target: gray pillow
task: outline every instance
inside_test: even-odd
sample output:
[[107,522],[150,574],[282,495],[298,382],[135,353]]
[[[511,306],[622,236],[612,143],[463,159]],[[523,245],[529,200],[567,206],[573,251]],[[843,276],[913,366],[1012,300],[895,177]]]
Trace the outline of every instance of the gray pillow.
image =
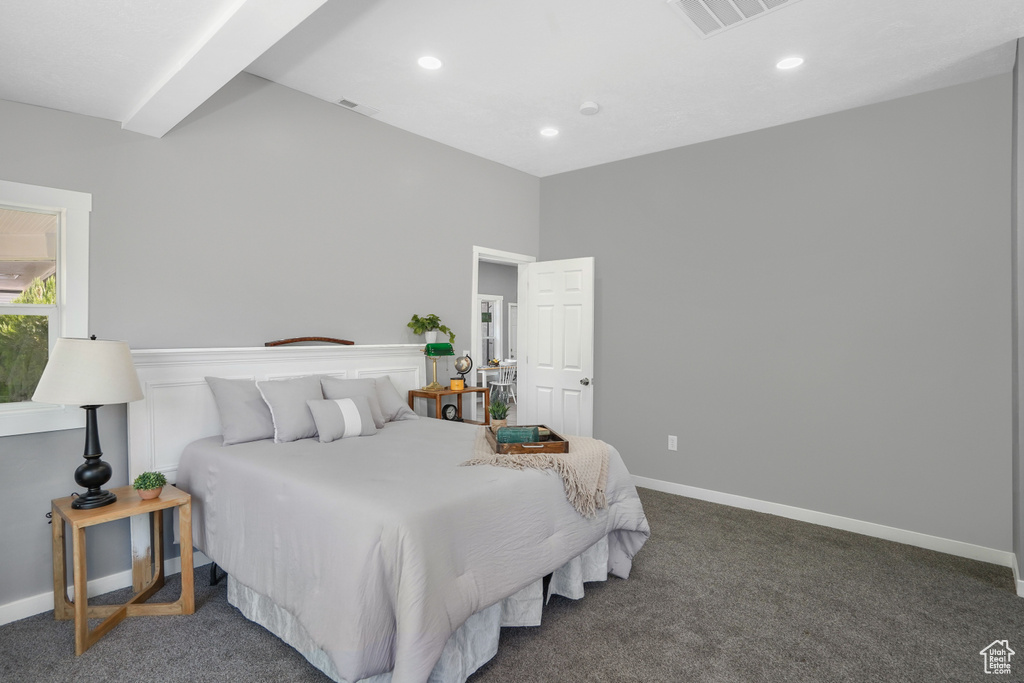
[[385,421],[377,395],[375,379],[370,378],[350,379],[323,377],[321,381],[324,399],[336,399],[353,398],[357,396],[363,396],[367,398],[369,406],[376,428],[384,428]]
[[220,417],[224,445],[229,445],[274,438],[274,424],[272,415],[253,379],[229,379],[214,377],[205,378],[213,394]]
[[365,396],[355,396],[351,398],[333,399],[309,400],[307,404],[313,416],[321,443],[328,443],[338,439],[373,435],[378,433],[371,413],[369,399]]
[[389,376],[376,377],[376,392],[385,421],[398,421],[419,419],[419,417],[409,406],[406,399],[402,397],[394,386]]
[[317,436],[316,425],[306,401],[321,400],[323,396],[318,375],[290,379],[261,381],[256,384],[271,412],[274,428],[274,442],[279,443],[288,442]]

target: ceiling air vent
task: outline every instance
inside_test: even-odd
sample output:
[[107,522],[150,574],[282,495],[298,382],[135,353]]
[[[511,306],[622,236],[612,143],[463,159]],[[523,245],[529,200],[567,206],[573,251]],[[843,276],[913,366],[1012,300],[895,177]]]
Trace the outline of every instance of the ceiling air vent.
[[708,38],[725,30],[742,24],[780,8],[794,4],[800,0],[668,0],[668,4],[673,7],[702,38]]
[[360,114],[372,117],[380,113],[380,110],[374,108],[369,106],[359,104],[343,98],[337,101],[337,104]]

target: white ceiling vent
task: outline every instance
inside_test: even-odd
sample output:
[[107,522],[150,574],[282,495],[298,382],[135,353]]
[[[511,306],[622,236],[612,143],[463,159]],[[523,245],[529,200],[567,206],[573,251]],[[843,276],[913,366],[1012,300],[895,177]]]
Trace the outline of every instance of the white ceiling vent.
[[366,105],[362,105],[343,98],[337,101],[337,104],[360,114],[372,117],[380,113],[380,110],[374,108]]
[[668,2],[702,38],[707,38],[780,8],[794,4],[800,0],[668,0]]

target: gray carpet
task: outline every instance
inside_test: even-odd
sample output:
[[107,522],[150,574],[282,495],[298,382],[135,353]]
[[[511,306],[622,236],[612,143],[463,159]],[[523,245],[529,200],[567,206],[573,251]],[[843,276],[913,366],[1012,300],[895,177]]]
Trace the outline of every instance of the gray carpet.
[[[998,680],[1024,681],[1024,600],[1015,596],[1010,569],[776,517],[640,489],[654,534],[636,559],[631,579],[588,585],[586,598],[578,602],[555,598],[547,607],[539,628],[503,629],[499,654],[471,678],[469,683],[680,681],[720,682],[789,681],[986,681],[979,651],[995,639],[1007,639],[1018,654],[1012,661],[1013,673]],[[324,681],[329,680],[268,632],[246,620],[226,602],[226,586],[207,587],[207,572],[198,572],[195,615],[180,617],[138,617],[126,620],[81,657],[73,656],[73,623],[54,621],[50,612],[0,627],[0,681],[23,682],[255,681]],[[164,590],[173,598],[179,587],[174,576]],[[105,596],[112,601],[123,599],[128,589]]]

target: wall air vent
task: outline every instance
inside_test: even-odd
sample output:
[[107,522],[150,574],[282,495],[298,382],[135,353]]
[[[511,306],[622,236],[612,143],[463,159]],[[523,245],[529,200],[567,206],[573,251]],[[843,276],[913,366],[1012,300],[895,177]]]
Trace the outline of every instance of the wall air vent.
[[360,114],[372,117],[380,113],[380,110],[374,108],[369,106],[359,104],[343,98],[337,101],[337,104]]
[[668,4],[673,7],[696,32],[701,38],[707,38],[783,7],[795,4],[798,0],[668,0]]

